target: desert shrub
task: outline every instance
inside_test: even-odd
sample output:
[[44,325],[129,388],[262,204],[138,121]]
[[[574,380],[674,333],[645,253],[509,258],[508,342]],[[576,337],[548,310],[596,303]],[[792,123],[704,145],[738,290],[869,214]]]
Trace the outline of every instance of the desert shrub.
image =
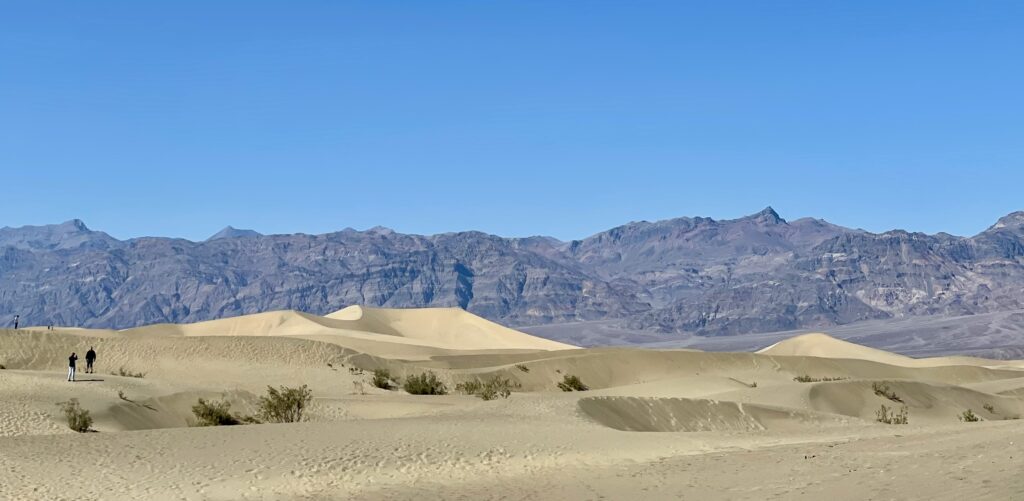
[[112,372],[111,375],[115,375],[123,377],[144,378],[146,373],[138,372],[133,372],[129,370],[122,366],[116,372]]
[[752,388],[757,388],[758,385],[756,381],[753,381],[749,386]]
[[898,425],[903,424],[908,424],[908,411],[906,406],[902,406],[898,412],[892,410],[883,404],[876,413],[876,420],[881,423]]
[[374,370],[371,382],[375,387],[387,390],[392,389],[392,375],[388,369],[381,368]]
[[0,364],[0,370],[6,370],[6,366],[2,364]]
[[897,402],[903,403],[902,399],[889,387],[887,383],[883,382],[872,382],[872,388],[875,394],[886,398],[892,401]]
[[521,385],[513,382],[509,379],[498,376],[494,376],[486,381],[477,380],[456,384],[456,390],[462,393],[474,395],[484,400],[493,400],[497,398],[509,398],[513,389],[518,389]]
[[349,367],[348,369],[351,375],[363,375],[364,371],[361,369],[354,367]]
[[216,426],[237,425],[241,423],[240,419],[230,412],[230,403],[225,401],[210,401],[200,398],[195,405],[192,406],[192,412],[196,419],[195,426],[205,427],[206,426]]
[[961,422],[978,422],[983,420],[975,414],[973,412],[971,409],[967,409],[958,417]]
[[84,433],[89,431],[93,423],[93,421],[88,410],[82,409],[77,398],[72,398],[67,401],[58,403],[66,419],[69,428],[80,433]]
[[525,373],[526,373],[530,372],[530,368],[523,364],[515,364],[515,367],[519,370]]
[[420,374],[407,377],[403,385],[403,389],[410,394],[419,395],[444,395],[448,393],[447,387],[444,383],[440,381],[435,373],[431,371],[428,371]]
[[993,407],[990,403],[986,403],[983,405],[983,409],[992,414],[996,414],[995,413],[994,405]]
[[803,383],[822,382],[827,382],[838,381],[846,379],[845,377],[824,377],[818,378],[805,374],[794,377],[794,381]]
[[558,388],[564,392],[579,391],[586,391],[590,389],[576,375],[563,375],[563,381],[558,383],[557,384]]
[[474,380],[456,384],[455,391],[465,394],[471,394],[475,395],[482,389],[483,383],[479,380]]
[[312,400],[312,392],[305,384],[300,387],[292,388],[282,386],[278,389],[268,386],[266,396],[260,397],[257,405],[258,409],[258,417],[264,421],[275,423],[291,423],[301,421],[305,412]]

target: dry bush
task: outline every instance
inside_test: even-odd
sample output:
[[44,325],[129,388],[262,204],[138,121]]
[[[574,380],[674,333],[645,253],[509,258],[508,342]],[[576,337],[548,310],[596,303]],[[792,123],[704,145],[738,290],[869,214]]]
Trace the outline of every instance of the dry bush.
[[826,377],[816,378],[806,374],[793,377],[794,381],[803,383],[822,382],[827,382],[838,381],[848,379],[844,377]]
[[876,413],[876,420],[881,423],[898,425],[903,424],[908,424],[908,410],[906,406],[901,406],[899,412],[892,411],[891,409],[883,404]]
[[474,395],[484,400],[493,400],[497,398],[509,398],[513,390],[521,387],[518,383],[513,382],[509,379],[498,376],[494,376],[486,381],[477,380],[456,384],[456,390],[462,393]]
[[403,385],[403,389],[410,394],[419,395],[444,395],[448,393],[447,387],[444,383],[440,381],[435,373],[430,370],[419,375],[415,375],[407,377]]
[[579,391],[586,391],[590,389],[576,375],[563,375],[563,381],[558,383],[557,384],[558,388],[564,392]]
[[526,373],[530,372],[530,368],[523,364],[515,364],[515,367],[521,371],[525,373]]
[[903,403],[902,399],[892,390],[890,388],[887,383],[883,382],[874,382],[872,385],[873,390],[876,395],[884,397],[892,401],[896,402]]
[[88,410],[82,409],[77,398],[72,398],[67,401],[61,402],[57,404],[61,409],[66,419],[69,428],[80,433],[84,433],[89,431],[93,423],[93,421]]
[[980,417],[973,413],[972,409],[967,409],[958,417],[961,422],[978,422],[983,420]]
[[123,377],[144,378],[146,373],[138,372],[133,372],[129,370],[122,366],[116,372],[112,372],[111,375],[115,375]]
[[983,406],[983,409],[992,414],[996,413],[993,405],[989,403],[985,403]]
[[469,394],[474,395],[478,393],[483,387],[483,383],[479,380],[474,380],[456,384],[455,391],[465,394]]
[[257,414],[260,419],[266,422],[277,423],[292,423],[301,421],[305,412],[312,400],[312,392],[305,384],[300,387],[292,388],[282,386],[278,389],[268,386],[266,396],[260,397],[257,406],[259,410]]
[[196,418],[195,426],[203,427],[208,426],[219,426],[236,425],[241,424],[241,419],[237,417],[230,412],[230,403],[225,401],[210,401],[200,398],[195,405],[192,406],[192,412]]
[[384,368],[374,370],[371,382],[375,387],[387,390],[389,390],[393,388],[392,382],[393,378],[389,370]]

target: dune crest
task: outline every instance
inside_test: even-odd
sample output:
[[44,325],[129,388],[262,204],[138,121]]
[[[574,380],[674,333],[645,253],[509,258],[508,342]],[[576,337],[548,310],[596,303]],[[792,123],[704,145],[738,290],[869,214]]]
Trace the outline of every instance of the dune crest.
[[188,324],[156,324],[118,331],[82,329],[59,329],[57,331],[89,336],[166,337],[247,336],[294,337],[332,343],[368,354],[390,358],[423,359],[445,354],[566,350],[578,347],[526,334],[494,323],[458,308],[387,309],[350,306],[325,316],[320,316],[292,310],[273,311]]

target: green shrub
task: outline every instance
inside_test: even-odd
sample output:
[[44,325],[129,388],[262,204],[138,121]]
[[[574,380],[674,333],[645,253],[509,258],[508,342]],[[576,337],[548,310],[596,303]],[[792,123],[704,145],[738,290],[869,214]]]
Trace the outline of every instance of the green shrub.
[[515,367],[521,371],[525,373],[526,373],[530,372],[530,368],[523,364],[515,364]]
[[115,375],[123,377],[144,378],[146,373],[138,372],[132,372],[122,366],[118,370],[117,372],[112,372],[111,375]]
[[380,368],[382,369],[377,369],[373,372],[372,383],[375,387],[387,390],[392,389],[392,375],[388,369]]
[[563,381],[558,383],[557,384],[558,388],[564,392],[579,391],[586,391],[590,389],[576,375],[563,375]]
[[200,398],[195,405],[192,406],[192,412],[196,418],[195,426],[205,427],[206,426],[216,426],[237,425],[242,422],[239,418],[231,414],[230,409],[230,403],[225,401],[210,401]]
[[447,386],[437,378],[437,375],[430,370],[419,375],[415,375],[407,377],[403,385],[403,389],[410,394],[419,395],[443,395],[447,394]]
[[484,400],[493,400],[497,398],[509,398],[513,389],[518,389],[521,385],[513,382],[509,379],[498,376],[494,376],[484,382],[477,380],[456,384],[456,390],[462,393],[474,395]]
[[58,403],[66,419],[69,428],[80,433],[84,433],[89,431],[93,423],[93,421],[88,410],[82,409],[77,398],[72,398],[67,401]]
[[994,405],[993,407],[990,403],[986,403],[983,405],[983,409],[992,414],[996,414],[995,413]]
[[908,424],[908,411],[906,406],[902,406],[899,412],[891,411],[884,403],[876,413],[876,420],[881,423],[898,425],[903,424]]
[[896,402],[903,403],[902,399],[893,391],[890,388],[887,383],[883,382],[874,382],[872,385],[873,390],[876,395],[884,397],[892,401]]
[[312,392],[305,384],[298,388],[291,388],[282,386],[278,389],[268,386],[266,396],[260,397],[257,405],[258,409],[258,417],[265,422],[278,423],[292,423],[301,421],[305,412],[312,400]]
[[958,417],[961,422],[978,422],[983,420],[975,414],[973,412],[971,409],[967,409]]

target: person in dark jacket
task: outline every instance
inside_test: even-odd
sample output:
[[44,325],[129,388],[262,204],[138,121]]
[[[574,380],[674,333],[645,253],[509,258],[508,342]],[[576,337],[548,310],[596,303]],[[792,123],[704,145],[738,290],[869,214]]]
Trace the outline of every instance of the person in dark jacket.
[[96,353],[94,350],[91,346],[86,355],[86,360],[87,364],[86,373],[94,373],[93,364],[97,357]]
[[69,362],[68,381],[73,383],[75,380],[76,362],[78,358],[74,351],[69,358]]

